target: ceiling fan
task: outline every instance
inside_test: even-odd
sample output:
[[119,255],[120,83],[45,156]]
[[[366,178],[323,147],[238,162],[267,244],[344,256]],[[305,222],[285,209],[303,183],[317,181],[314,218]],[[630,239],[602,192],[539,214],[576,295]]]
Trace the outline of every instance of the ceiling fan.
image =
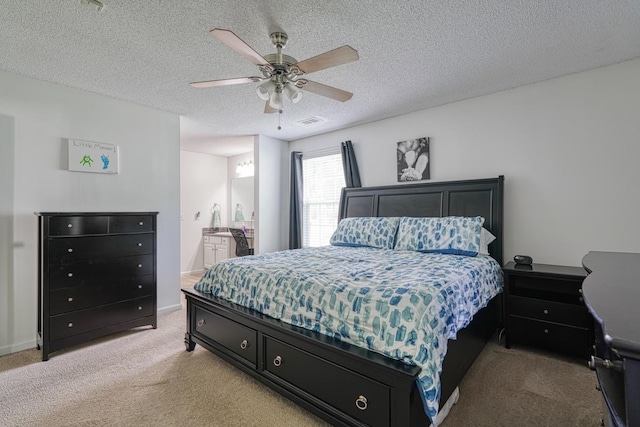
[[264,113],[277,113],[283,108],[284,94],[295,104],[303,97],[301,91],[310,92],[343,102],[352,98],[352,93],[303,78],[306,74],[358,60],[359,56],[356,50],[347,45],[338,48],[299,62],[295,58],[281,53],[288,40],[287,34],[283,32],[275,32],[270,35],[271,42],[278,51],[274,54],[269,54],[262,56],[230,30],[216,28],[210,31],[212,35],[259,67],[262,77],[256,76],[195,82],[190,85],[197,88],[205,88],[254,82],[262,82],[256,89],[258,96],[266,101]]

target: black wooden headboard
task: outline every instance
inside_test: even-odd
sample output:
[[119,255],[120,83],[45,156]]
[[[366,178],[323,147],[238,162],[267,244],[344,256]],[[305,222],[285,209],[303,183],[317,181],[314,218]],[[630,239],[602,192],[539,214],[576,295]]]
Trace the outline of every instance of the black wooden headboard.
[[398,216],[419,217],[467,216],[481,216],[485,218],[484,226],[497,238],[489,247],[491,256],[502,265],[503,249],[503,195],[504,175],[496,178],[458,181],[420,183],[388,186],[353,188],[344,188],[341,195],[339,219],[350,217],[394,217]]

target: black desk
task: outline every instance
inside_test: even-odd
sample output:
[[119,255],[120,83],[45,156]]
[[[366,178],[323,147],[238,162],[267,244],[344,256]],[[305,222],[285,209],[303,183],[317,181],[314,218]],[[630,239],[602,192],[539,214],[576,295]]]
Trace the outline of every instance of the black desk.
[[638,427],[640,423],[640,312],[640,254],[605,252],[589,252],[582,260],[583,266],[590,273],[583,283],[583,294],[585,303],[596,320],[596,355],[589,365],[595,369],[610,416],[609,423],[615,426]]

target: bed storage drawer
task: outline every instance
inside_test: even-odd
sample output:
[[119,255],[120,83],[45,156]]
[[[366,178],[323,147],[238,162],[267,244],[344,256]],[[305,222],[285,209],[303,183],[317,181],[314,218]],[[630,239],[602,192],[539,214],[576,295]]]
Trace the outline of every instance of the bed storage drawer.
[[339,366],[319,357],[270,337],[265,337],[265,363],[264,370],[272,374],[283,381],[300,389],[342,411],[349,416],[370,426],[389,426],[390,421],[389,414],[390,391],[388,386]]
[[245,363],[248,362],[255,368],[257,360],[257,334],[255,330],[251,329],[224,317],[213,313],[196,305],[195,310],[194,325],[191,325],[195,335],[207,341],[213,341],[229,350],[242,359]]

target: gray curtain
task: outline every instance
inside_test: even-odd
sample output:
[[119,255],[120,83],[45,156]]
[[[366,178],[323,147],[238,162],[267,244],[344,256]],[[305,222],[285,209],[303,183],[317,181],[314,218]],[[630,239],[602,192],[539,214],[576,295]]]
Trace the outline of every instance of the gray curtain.
[[290,204],[290,218],[289,241],[289,249],[295,249],[302,248],[302,233],[303,211],[303,180],[302,157],[302,152],[291,152],[291,181]]
[[343,167],[344,170],[346,187],[349,188],[354,188],[361,187],[361,184],[358,167],[352,143],[350,140],[341,143],[341,148]]

